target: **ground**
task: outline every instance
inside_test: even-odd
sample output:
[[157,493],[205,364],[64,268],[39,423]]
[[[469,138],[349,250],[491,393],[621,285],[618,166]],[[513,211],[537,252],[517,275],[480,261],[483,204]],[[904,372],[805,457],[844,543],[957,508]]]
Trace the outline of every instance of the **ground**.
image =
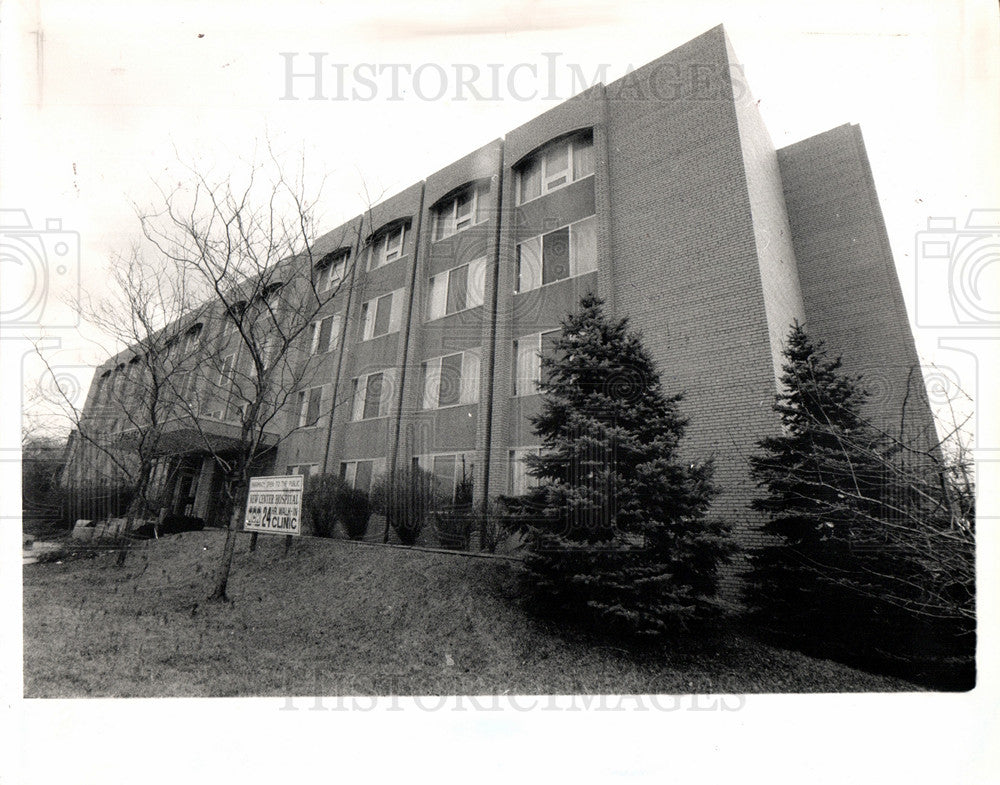
[[637,652],[615,642],[569,635],[525,615],[514,599],[517,563],[309,538],[295,541],[286,553],[283,538],[262,536],[257,551],[249,553],[247,536],[240,536],[229,586],[230,604],[207,602],[224,535],[215,530],[178,535],[137,545],[124,568],[116,568],[113,555],[24,565],[24,694],[29,697],[119,696],[416,695],[463,694],[648,694],[877,691],[916,691],[914,684],[770,646],[730,629],[709,639],[683,640]]

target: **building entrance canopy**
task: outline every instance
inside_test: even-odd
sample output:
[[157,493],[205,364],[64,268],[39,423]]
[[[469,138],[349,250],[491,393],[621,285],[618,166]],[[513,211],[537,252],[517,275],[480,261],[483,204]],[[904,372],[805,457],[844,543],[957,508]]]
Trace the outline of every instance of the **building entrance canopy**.
[[[219,454],[236,450],[241,444],[240,424],[202,418],[196,424],[190,421],[176,420],[169,422],[162,426],[155,440],[154,455],[161,456],[201,453],[212,453]],[[128,429],[120,434],[118,441],[123,447],[138,448],[142,434],[138,429]],[[273,433],[265,432],[260,441],[261,447],[265,449],[273,448],[278,443],[278,436]]]

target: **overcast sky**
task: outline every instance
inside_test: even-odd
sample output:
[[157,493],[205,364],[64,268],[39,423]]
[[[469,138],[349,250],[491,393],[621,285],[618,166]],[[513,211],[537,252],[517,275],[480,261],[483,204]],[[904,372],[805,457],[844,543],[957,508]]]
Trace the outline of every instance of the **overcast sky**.
[[[723,22],[775,143],[779,147],[849,121],[861,124],[911,320],[920,319],[913,243],[931,216],[954,216],[962,228],[969,208],[998,207],[997,26],[989,3],[914,2],[810,4],[806,3],[512,2],[488,4],[448,2],[395,3],[237,2],[105,2],[98,4],[50,0],[4,7],[3,207],[26,209],[35,229],[54,217],[80,238],[79,285],[98,294],[110,254],[127,248],[138,229],[131,203],[149,204],[178,152],[223,172],[268,135],[284,150],[304,147],[311,171],[326,175],[322,225],[329,228],[365,209],[365,192],[392,194],[570,96],[574,69],[591,82],[603,67],[608,82]],[[62,346],[51,358],[66,367],[97,362],[105,357],[60,300],[77,286],[75,263],[61,275],[52,268],[42,322]],[[292,83],[296,100],[285,100],[286,52],[299,72],[311,67],[313,52],[323,53],[327,99],[342,94],[347,100],[311,101],[312,89],[303,79]],[[971,357],[938,348],[939,329],[915,326],[919,350],[926,361],[942,364],[955,376],[969,377]],[[384,69],[374,91],[363,83],[368,63]],[[471,89],[459,88],[455,69],[480,76]],[[920,297],[947,297],[943,287],[925,285]],[[5,310],[17,296],[9,285],[4,294]],[[985,280],[1000,289],[994,264]],[[343,88],[336,83],[334,64],[342,64]],[[81,395],[90,378],[79,370]],[[29,358],[25,373],[37,372]]]

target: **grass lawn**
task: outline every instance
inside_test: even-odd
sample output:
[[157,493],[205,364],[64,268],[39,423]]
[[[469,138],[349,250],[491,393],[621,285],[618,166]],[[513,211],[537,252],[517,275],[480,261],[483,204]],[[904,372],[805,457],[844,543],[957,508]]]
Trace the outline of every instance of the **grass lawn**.
[[239,539],[229,589],[231,605],[206,602],[225,536],[217,530],[179,535],[138,545],[124,568],[116,568],[113,555],[24,566],[24,689],[25,697],[520,694],[610,693],[619,694],[892,691],[920,689],[907,682],[772,647],[730,630],[710,640],[684,640],[640,651],[562,633],[525,616],[513,600],[517,565],[499,561],[358,545],[349,542],[302,538],[285,554],[283,538],[261,536],[257,552],[249,553],[247,535]]

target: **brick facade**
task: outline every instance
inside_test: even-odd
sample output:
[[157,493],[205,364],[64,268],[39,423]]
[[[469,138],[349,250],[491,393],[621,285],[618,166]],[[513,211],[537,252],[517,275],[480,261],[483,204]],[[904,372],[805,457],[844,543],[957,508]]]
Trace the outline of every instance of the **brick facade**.
[[[294,466],[315,465],[320,472],[337,473],[345,462],[368,459],[404,466],[417,457],[456,453],[470,464],[477,498],[509,492],[509,451],[535,443],[528,417],[539,407],[538,395],[514,395],[515,341],[556,327],[587,290],[597,290],[616,316],[628,316],[657,362],[667,392],[684,392],[683,409],[690,423],[683,449],[692,459],[714,457],[721,492],[714,513],[733,521],[744,544],[753,543],[756,524],[746,504],[755,492],[746,463],[756,441],[779,427],[771,408],[780,371],[782,341],[796,318],[878,386],[873,404],[888,413],[898,409],[909,383],[914,426],[933,432],[915,351],[859,129],[846,125],[775,151],[721,25],[609,85],[598,85],[468,155],[320,238],[316,244],[350,249],[350,280],[329,310],[344,313],[343,341],[321,365],[325,413],[316,426],[290,434],[275,449],[271,472],[281,474]],[[593,217],[596,268],[517,293],[518,245]],[[437,408],[423,407],[425,364],[459,352],[475,352],[480,362],[475,399]],[[574,140],[582,162],[591,144],[590,173],[518,204],[519,172],[564,140]],[[483,265],[481,304],[430,320],[431,280],[473,263]],[[352,421],[352,380],[388,368],[395,369],[390,409],[382,417]],[[402,292],[397,330],[363,340],[363,304],[392,291]],[[466,187],[479,188],[475,224],[441,239],[434,219]],[[398,225],[406,227],[400,255],[382,267],[367,269],[369,246]],[[582,255],[589,235],[580,234],[573,247]]]

